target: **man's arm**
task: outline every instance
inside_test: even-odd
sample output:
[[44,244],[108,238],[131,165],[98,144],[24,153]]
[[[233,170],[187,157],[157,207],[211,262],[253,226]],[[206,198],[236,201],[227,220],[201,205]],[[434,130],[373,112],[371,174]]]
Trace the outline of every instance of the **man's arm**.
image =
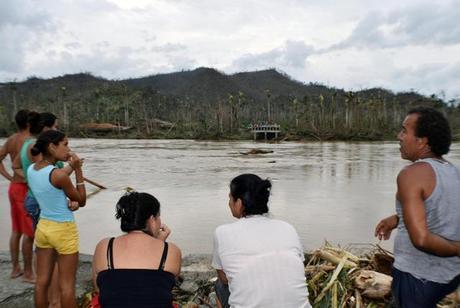
[[397,178],[398,192],[398,197],[402,205],[404,222],[409,234],[412,244],[418,249],[430,254],[436,255],[442,257],[447,257],[460,256],[460,242],[450,241],[438,235],[431,233],[427,226],[426,215],[424,201],[427,197],[427,191],[432,186],[430,194],[434,187],[435,181],[435,175],[430,165],[423,163],[418,163],[410,166],[401,171]]
[[0,149],[0,174],[4,177],[9,181],[12,181],[13,177],[8,173],[3,163],[4,158],[8,155],[8,151],[9,143],[11,139],[9,137],[7,140]]

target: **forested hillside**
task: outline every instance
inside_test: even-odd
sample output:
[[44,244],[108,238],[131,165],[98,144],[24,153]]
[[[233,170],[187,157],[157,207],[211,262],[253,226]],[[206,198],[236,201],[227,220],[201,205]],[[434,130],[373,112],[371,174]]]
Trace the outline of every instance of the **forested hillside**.
[[[0,84],[0,134],[4,136],[14,131],[13,116],[18,109],[25,109],[54,112],[59,117],[61,128],[74,136],[93,136],[155,138],[251,138],[247,128],[250,123],[273,122],[281,125],[283,138],[293,139],[342,140],[372,140],[393,139],[407,110],[414,105],[429,105],[440,109],[449,117],[457,137],[460,126],[460,108],[443,101],[435,96],[425,97],[413,92],[397,93],[377,88],[354,92],[328,87],[316,83],[303,84],[276,70],[268,70],[227,75],[211,68],[200,68],[193,70],[126,80],[108,80],[83,73],[48,79],[30,78],[25,81]],[[108,123],[125,128],[102,133],[83,127],[87,123]]]

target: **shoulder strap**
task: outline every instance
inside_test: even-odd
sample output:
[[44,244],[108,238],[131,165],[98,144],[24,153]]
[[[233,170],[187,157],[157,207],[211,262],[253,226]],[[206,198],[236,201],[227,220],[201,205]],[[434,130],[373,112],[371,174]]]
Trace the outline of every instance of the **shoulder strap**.
[[52,182],[52,174],[53,172],[56,168],[53,167],[50,172],[49,175],[49,180],[50,184],[54,187],[53,183]]
[[114,237],[110,238],[107,248],[107,265],[108,269],[112,269],[114,268],[113,257],[113,245]]
[[168,252],[168,243],[166,242],[164,242],[164,247],[161,259],[160,261],[159,270],[163,270],[165,265],[166,260]]

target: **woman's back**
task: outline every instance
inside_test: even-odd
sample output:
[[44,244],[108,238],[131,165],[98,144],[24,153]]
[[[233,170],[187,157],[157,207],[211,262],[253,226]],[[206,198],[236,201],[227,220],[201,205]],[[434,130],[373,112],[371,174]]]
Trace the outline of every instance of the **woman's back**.
[[97,285],[100,291],[100,301],[103,307],[170,307],[172,303],[172,290],[175,280],[175,276],[179,274],[180,266],[180,254],[176,246],[159,240],[141,232],[133,231],[126,235],[101,241],[96,249],[93,265],[97,275]]
[[220,226],[216,229],[214,245],[213,267],[223,269],[229,282],[230,295],[229,304],[233,307],[309,307],[307,289],[304,272],[303,259],[303,251],[297,234],[294,228],[286,222],[259,215],[244,217],[233,223]]

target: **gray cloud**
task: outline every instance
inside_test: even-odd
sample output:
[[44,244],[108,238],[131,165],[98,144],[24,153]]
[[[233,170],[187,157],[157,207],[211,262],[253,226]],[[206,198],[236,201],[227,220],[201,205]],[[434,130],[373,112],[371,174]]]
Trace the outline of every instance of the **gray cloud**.
[[[161,62],[157,62],[158,58],[150,56],[140,57],[139,54],[145,51],[144,47],[121,46],[116,47],[104,41],[95,44],[89,51],[76,50],[66,51],[48,50],[44,56],[47,60],[48,65],[45,70],[40,62],[31,66],[30,69],[36,76],[47,78],[64,74],[69,74],[83,72],[88,72],[111,79],[137,77],[160,72],[170,72],[185,69],[192,69],[197,63],[185,54],[179,53],[168,53],[163,57]],[[166,44],[166,46],[175,44]]]
[[392,83],[401,84],[407,88],[399,88],[400,91],[411,89],[422,92],[423,94],[430,95],[430,94],[445,95],[447,98],[460,97],[460,89],[458,89],[458,83],[460,79],[460,62],[452,63],[445,63],[441,62],[437,63],[433,63],[411,68],[400,69],[393,72],[391,76]]
[[398,10],[394,10],[386,13],[380,12],[371,12],[363,19],[359,22],[349,37],[343,41],[333,45],[325,51],[341,49],[350,47],[373,48],[379,48],[400,47],[410,45],[438,44],[443,45],[454,45],[460,43],[460,18],[459,1],[451,1],[444,5],[428,4],[413,6]]
[[34,75],[45,77],[88,71],[107,78],[124,78],[189,69],[199,66],[210,66],[229,72],[253,70],[275,67],[302,81],[324,82],[329,85],[350,88],[374,86],[382,86],[398,91],[413,88],[425,93],[437,93],[444,89],[448,95],[455,95],[460,78],[460,64],[456,64],[460,47],[460,1],[428,0],[387,0],[384,4],[378,1],[350,0],[343,3],[331,0],[317,1],[288,0],[284,2],[275,1],[241,0],[228,1],[198,0],[194,1],[178,0],[133,1],[121,0],[68,0],[64,1],[44,0],[0,0],[0,82]]
[[151,51],[156,52],[174,52],[186,50],[187,48],[185,45],[177,43],[169,43],[159,46],[155,46],[151,48]]
[[254,70],[266,68],[275,67],[285,70],[286,69],[300,69],[305,67],[307,57],[314,52],[313,47],[307,45],[301,41],[286,41],[284,46],[262,53],[256,54],[246,54],[239,58],[233,61],[232,66],[233,70]]
[[48,31],[53,31],[53,25],[52,18],[38,6],[36,2],[19,0],[19,1],[5,0],[0,2],[0,42],[2,42],[2,46],[0,49],[0,77],[3,75],[8,75],[12,73],[20,73],[24,66],[26,54],[25,50],[30,46],[36,45],[41,35]]
[[36,2],[32,1],[24,0],[12,1],[14,0],[4,0],[0,2],[0,29],[4,29],[8,25],[13,27],[22,26],[27,27],[34,28],[38,30],[43,30],[47,28],[46,26],[50,17],[49,15],[38,6]]
[[48,65],[45,72],[39,63],[31,67],[31,70],[41,77],[46,78],[63,74],[67,74],[83,72],[90,72],[96,75],[109,76],[112,78],[118,78],[137,75],[140,67],[146,67],[145,61],[134,57],[136,51],[127,46],[108,51],[107,49],[95,47],[89,52],[85,52],[51,51],[47,52],[46,57],[48,60]]
[[65,46],[66,48],[73,49],[78,49],[82,47],[82,45],[78,42],[68,42],[70,43],[66,43]]

